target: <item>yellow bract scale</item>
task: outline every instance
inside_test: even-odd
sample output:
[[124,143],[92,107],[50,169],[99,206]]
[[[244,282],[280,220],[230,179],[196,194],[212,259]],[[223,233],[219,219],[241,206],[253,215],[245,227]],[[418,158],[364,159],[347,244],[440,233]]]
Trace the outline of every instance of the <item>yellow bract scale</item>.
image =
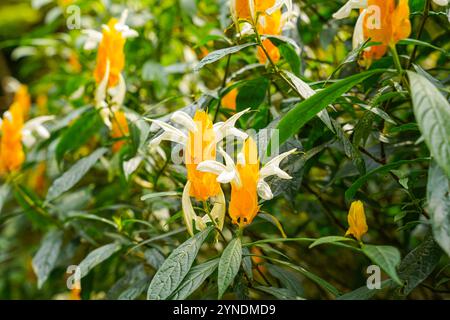
[[[280,35],[282,30],[282,24],[281,20],[282,16],[281,9],[278,9],[270,15],[264,14],[261,15],[259,24],[257,29],[260,34],[275,35]],[[280,54],[279,50],[269,39],[265,39],[262,44],[264,48],[274,63],[278,62],[280,58]],[[257,55],[260,63],[265,64],[267,61],[267,57],[262,48],[259,47]]]
[[218,195],[220,191],[220,186],[216,179],[216,174],[201,172],[197,170],[198,164],[206,160],[216,160],[216,137],[213,128],[213,124],[208,115],[205,111],[199,110],[195,114],[193,119],[197,128],[196,132],[190,131],[186,148],[185,157],[186,166],[188,175],[188,179],[191,183],[190,195],[199,201],[205,201],[209,198]]
[[259,210],[257,189],[257,185],[259,177],[259,162],[257,148],[256,144],[253,139],[249,138],[245,141],[243,148],[243,153],[245,157],[245,164],[237,164],[236,168],[239,174],[241,183],[239,184],[233,181],[231,184],[231,200],[229,206],[229,214],[233,222],[241,227],[243,227],[251,223],[257,214]]
[[3,117],[3,121],[1,129],[0,156],[0,174],[13,172],[19,169],[25,160],[25,155],[22,144],[22,130],[24,122],[24,116],[23,107],[19,102],[14,102],[11,106],[9,110],[11,117]]
[[361,241],[362,236],[367,233],[368,229],[363,203],[360,201],[354,201],[351,205],[348,215],[348,220],[349,228],[346,233],[346,236],[351,235],[355,237],[359,241]]
[[119,21],[113,17],[108,23],[108,28],[103,28],[103,36],[98,48],[96,69],[94,71],[94,76],[97,83],[100,83],[105,75],[108,60],[110,64],[110,71],[108,83],[108,87],[115,87],[119,80],[119,76],[124,67],[125,62],[124,49],[125,39],[122,35],[122,33],[116,30],[115,26]]

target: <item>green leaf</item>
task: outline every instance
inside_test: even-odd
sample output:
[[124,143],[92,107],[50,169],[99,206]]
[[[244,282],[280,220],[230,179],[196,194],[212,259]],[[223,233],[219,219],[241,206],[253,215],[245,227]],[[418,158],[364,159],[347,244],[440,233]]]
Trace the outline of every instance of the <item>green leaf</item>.
[[72,152],[76,150],[83,145],[97,132],[98,132],[103,125],[102,119],[99,116],[97,110],[91,109],[82,114],[62,135],[56,147],[55,153],[57,162],[61,162],[64,156],[68,152]]
[[288,63],[292,71],[296,76],[300,76],[300,58],[299,56],[293,47],[289,44],[284,44],[278,45],[278,49],[279,49],[281,54]]
[[265,266],[272,276],[278,279],[284,288],[288,289],[294,293],[298,297],[303,296],[304,292],[303,288],[301,284],[301,281],[294,272],[278,266],[271,264],[266,264]]
[[398,42],[399,45],[414,45],[426,47],[434,49],[443,53],[448,56],[447,51],[444,49],[433,45],[427,42],[418,40],[417,39],[413,39],[407,38],[409,39],[403,39]]
[[357,179],[350,187],[345,193],[345,197],[348,202],[352,200],[357,192],[373,175],[386,173],[396,168],[406,164],[410,164],[418,162],[427,161],[430,159],[428,158],[418,158],[420,159],[408,160],[403,160],[388,164],[377,168],[369,172],[365,175]]
[[196,72],[198,71],[206,65],[209,64],[213,63],[219,60],[228,55],[233,54],[240,51],[245,48],[256,45],[256,43],[247,43],[240,45],[226,48],[214,51],[210,53],[205,57],[195,66],[194,71]]
[[396,282],[401,285],[402,283],[397,273],[396,268],[400,262],[401,258],[400,253],[397,248],[389,246],[364,245],[362,248],[363,253],[383,270]]
[[76,185],[84,176],[109,149],[103,148],[98,149],[88,156],[80,160],[61,176],[54,181],[49,190],[46,197],[46,203],[53,200]]
[[295,295],[295,293],[288,289],[284,288],[271,287],[261,286],[257,285],[259,286],[255,286],[255,289],[257,289],[273,296],[280,300],[305,300]]
[[266,213],[261,213],[257,215],[259,216],[258,217],[263,219],[274,225],[280,232],[283,238],[287,238],[286,234],[284,231],[283,227],[278,219],[274,216],[270,214]]
[[430,235],[417,247],[405,256],[398,269],[398,273],[400,277],[405,283],[402,294],[407,295],[431,274],[439,262],[442,252],[438,245]]
[[380,289],[369,289],[366,285],[359,288],[355,290],[342,295],[342,296],[338,297],[337,300],[367,300],[371,298],[376,294],[382,290],[392,285],[393,281],[390,279],[383,281],[381,283]]
[[242,250],[242,266],[245,273],[250,280],[253,281],[252,263],[251,254],[248,248],[247,247],[243,247]]
[[150,284],[147,293],[147,300],[165,300],[176,290],[188,273],[194,261],[201,246],[214,227],[210,226],[203,231],[195,235],[186,241],[173,251],[158,270],[155,275]]
[[194,291],[198,289],[203,282],[217,269],[219,262],[219,258],[212,260],[193,267],[186,276],[183,281],[170,299],[175,300],[183,300],[189,297]]
[[111,243],[98,248],[88,254],[79,265],[81,278],[85,277],[93,268],[103,262],[109,258],[115,253],[121,249],[121,245],[117,243]]
[[236,98],[236,107],[238,111],[243,110],[247,108],[256,109],[264,102],[269,84],[269,81],[265,78],[262,77],[254,80],[247,81],[239,88],[237,97]]
[[436,161],[444,170],[447,176],[450,177],[450,105],[446,98],[441,93],[431,82],[421,75],[408,71],[411,87],[411,93],[414,109],[414,113],[423,136],[432,155]]
[[[309,121],[321,111],[334,102],[338,98],[355,86],[370,77],[380,73],[385,72],[385,70],[379,69],[360,73],[337,82],[325,89],[316,93],[308,99],[298,104],[285,115],[278,124],[279,134],[279,145],[281,145],[297,132]],[[275,142],[273,142],[272,140],[268,148],[269,152],[271,144]]]
[[133,284],[119,295],[117,299],[120,300],[133,300],[140,296],[145,290],[148,284],[149,279],[143,279]]
[[307,270],[301,266],[295,265],[289,262],[273,258],[270,258],[270,260],[274,261],[280,264],[288,267],[298,272],[332,294],[336,297],[340,295],[340,293],[338,289],[328,282],[315,274]]
[[340,236],[326,236],[328,237],[323,237],[318,239],[312,243],[309,247],[310,249],[323,244],[328,244],[338,242],[348,241],[352,241],[352,239]]
[[242,250],[241,241],[239,237],[232,239],[223,252],[219,262],[218,275],[218,296],[219,300],[222,297],[226,290],[234,279],[238,272],[241,264],[242,256]]
[[55,266],[59,255],[63,240],[63,232],[59,230],[54,230],[48,232],[43,239],[41,246],[38,251],[35,255],[32,260],[32,266],[38,280],[38,289],[41,289],[43,285],[48,278],[51,272]]
[[431,217],[431,222],[434,238],[444,251],[450,256],[450,205],[449,180],[446,176],[441,168],[432,160],[429,171],[427,189],[428,210]]

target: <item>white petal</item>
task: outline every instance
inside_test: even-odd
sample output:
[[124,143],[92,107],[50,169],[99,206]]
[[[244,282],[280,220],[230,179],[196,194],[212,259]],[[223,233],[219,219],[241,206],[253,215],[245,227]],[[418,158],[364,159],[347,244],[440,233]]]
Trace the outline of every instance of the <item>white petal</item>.
[[[218,123],[214,125],[214,131],[216,135],[216,142],[220,142],[223,139],[228,135],[237,133],[236,130],[229,130],[234,128],[236,123],[241,116],[248,112],[249,112],[250,108],[248,108],[236,114],[235,114],[227,120],[228,121]],[[247,136],[246,134],[241,132],[238,137],[243,137],[245,134],[245,139]]]
[[9,122],[13,122],[13,118],[12,114],[9,110],[5,112],[4,111],[3,117],[9,121]]
[[219,176],[217,180],[217,181],[223,183],[228,183],[219,181],[219,177],[221,181],[225,181],[231,178],[231,180],[227,182],[235,181],[234,182],[239,186],[241,185],[241,181],[240,176],[236,168],[236,166],[232,158],[221,148],[218,148],[219,152],[224,158],[226,166],[226,174],[222,173],[220,178]]
[[104,102],[106,98],[107,85],[108,85],[110,70],[110,64],[109,60],[107,60],[105,72],[104,76],[100,83],[97,87],[95,95],[96,106],[99,107],[103,104],[101,103]]
[[45,127],[41,125],[41,126],[36,127],[36,131],[39,136],[44,139],[48,139],[50,137],[50,133]]
[[367,8],[368,4],[368,0],[350,0],[342,7],[335,13],[333,14],[333,18],[336,19],[343,19],[349,17],[353,9],[362,9]]
[[23,131],[22,132],[22,141],[24,145],[28,148],[31,148],[36,142],[36,138],[32,135],[30,131],[25,130]]
[[150,148],[154,148],[159,146],[159,144],[163,141],[170,141],[176,143],[178,143],[184,146],[185,146],[187,142],[187,138],[183,137],[178,136],[180,135],[171,132],[166,131],[160,135],[152,140],[150,143]]
[[217,161],[211,160],[207,160],[202,162],[197,165],[197,170],[203,172],[207,172],[212,173],[216,175],[221,175],[227,168],[221,163]]
[[86,41],[84,45],[84,49],[87,50],[91,50],[97,47],[98,43],[102,40],[103,34],[95,30],[89,29],[86,30],[82,30],[82,33],[87,35],[87,37]]
[[171,121],[172,121],[182,126],[188,130],[192,132],[198,132],[196,124],[193,119],[189,115],[182,111],[176,111],[171,117]]
[[111,97],[112,95],[112,102],[117,106],[122,106],[125,98],[126,92],[126,84],[122,74],[119,74],[119,80],[117,86],[111,89],[110,92]]
[[103,101],[100,108],[100,115],[104,123],[107,127],[111,129],[112,128],[112,124],[110,120],[111,112],[109,108],[107,107],[106,102]]
[[183,217],[187,230],[192,237],[194,235],[193,230],[193,226],[192,221],[195,219],[196,215],[194,210],[192,204],[190,197],[190,193],[191,183],[188,181],[185,186],[182,196],[182,203]]
[[363,26],[364,22],[365,16],[367,13],[367,9],[364,9],[359,16],[355,26],[354,29],[353,37],[352,42],[353,49],[355,49],[365,42]]
[[257,188],[258,194],[262,199],[266,200],[270,200],[273,198],[273,194],[268,183],[263,180],[264,179],[259,179],[258,181]]
[[237,176],[237,172],[233,170],[234,171],[226,171],[228,170],[224,171],[217,177],[217,182],[224,184],[232,182],[234,180],[236,180]]
[[151,122],[152,120],[152,123],[160,127],[166,132],[171,133],[169,134],[173,137],[177,137],[179,140],[183,141],[187,141],[187,137],[182,131],[167,123],[163,121],[158,120],[154,120],[150,119]]
[[285,179],[291,179],[291,177],[285,172],[279,168],[280,163],[286,158],[290,155],[296,152],[296,149],[293,149],[289,151],[277,156],[268,162],[260,171],[260,175],[261,179],[264,179],[269,176],[276,175],[280,178]]

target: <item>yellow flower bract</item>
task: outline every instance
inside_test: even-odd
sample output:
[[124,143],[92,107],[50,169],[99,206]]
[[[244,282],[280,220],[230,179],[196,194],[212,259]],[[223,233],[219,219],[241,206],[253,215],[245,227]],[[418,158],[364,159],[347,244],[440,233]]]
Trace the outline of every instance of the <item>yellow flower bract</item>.
[[348,220],[349,228],[345,235],[351,235],[355,237],[359,241],[361,241],[362,236],[367,233],[368,229],[363,203],[360,201],[354,201],[351,205],[348,215]]
[[200,172],[197,169],[198,164],[206,160],[215,160],[216,156],[216,137],[213,128],[213,124],[208,115],[205,111],[199,110],[195,114],[193,119],[195,123],[197,131],[189,133],[185,157],[188,179],[191,183],[190,195],[199,201],[205,201],[209,198],[218,195],[220,190],[220,185],[216,180],[216,176],[211,173]]
[[[369,12],[364,18],[363,29],[364,38],[372,41],[381,43],[380,45],[372,46],[369,50],[364,52],[364,57],[366,61],[370,61],[379,59],[385,55],[389,46],[395,45],[399,41],[408,37],[411,32],[411,24],[409,18],[410,11],[409,7],[408,0],[368,0]],[[379,8],[376,10],[372,10],[369,8]]]
[[94,72],[94,76],[97,83],[101,82],[105,75],[108,60],[110,64],[110,71],[108,83],[108,87],[115,87],[118,83],[120,74],[124,67],[125,61],[124,51],[125,39],[120,31],[116,30],[115,26],[119,21],[113,17],[108,23],[107,28],[103,28],[103,35],[102,40],[99,45],[97,56],[97,64]]
[[240,164],[238,163],[236,167],[240,177],[240,185],[233,181],[231,184],[231,200],[229,206],[229,214],[234,224],[238,224],[241,228],[251,223],[257,214],[259,210],[257,189],[257,185],[259,177],[259,167],[260,165],[258,157],[257,146],[253,139],[249,138],[245,142],[243,148],[243,153],[245,157],[245,164]]

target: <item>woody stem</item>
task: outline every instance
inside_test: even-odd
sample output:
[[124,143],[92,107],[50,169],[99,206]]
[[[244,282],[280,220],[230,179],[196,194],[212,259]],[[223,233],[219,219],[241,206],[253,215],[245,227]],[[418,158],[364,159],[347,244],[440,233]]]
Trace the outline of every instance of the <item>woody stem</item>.
[[[417,35],[417,40],[420,40],[421,37],[427,20],[428,19],[431,5],[431,0],[426,0],[425,4],[422,18]],[[409,60],[406,69],[409,69],[413,63],[415,59],[417,52],[418,47],[419,46],[415,45],[412,52]]]

